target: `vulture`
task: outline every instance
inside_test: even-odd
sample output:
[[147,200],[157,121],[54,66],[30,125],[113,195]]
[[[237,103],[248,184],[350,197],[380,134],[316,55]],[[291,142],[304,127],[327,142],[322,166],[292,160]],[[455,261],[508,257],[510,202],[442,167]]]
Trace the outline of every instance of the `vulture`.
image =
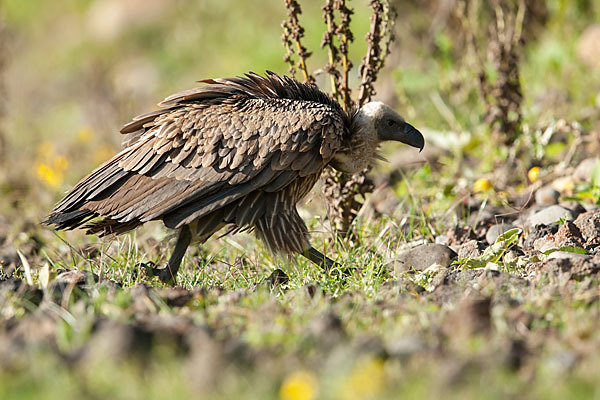
[[232,233],[251,229],[273,253],[300,254],[324,268],[336,264],[311,246],[307,227],[297,212],[296,204],[307,195],[327,166],[349,173],[355,173],[371,165],[379,158],[378,147],[382,141],[398,141],[422,150],[424,143],[423,135],[388,106],[380,102],[369,102],[360,108],[346,112],[335,100],[312,85],[267,71],[264,76],[250,72],[241,77],[202,80],[204,85],[169,96],[159,104],[159,109],[135,118],[120,130],[125,136],[123,149],[84,178],[60,201],[42,223],[63,230],[83,227],[87,234],[108,235],[125,233],[149,221],[161,220],[166,227],[178,230],[176,244],[166,266],[153,270],[163,282],[173,282],[187,248],[193,240],[202,243],[227,225]]

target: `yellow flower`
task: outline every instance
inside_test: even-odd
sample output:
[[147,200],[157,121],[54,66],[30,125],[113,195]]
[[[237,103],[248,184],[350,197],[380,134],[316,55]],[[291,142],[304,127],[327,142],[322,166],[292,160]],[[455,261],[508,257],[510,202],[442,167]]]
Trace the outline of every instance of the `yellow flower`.
[[316,377],[311,373],[307,371],[296,371],[286,377],[280,388],[280,400],[311,400],[315,398],[318,392],[318,383]]
[[385,382],[384,360],[377,358],[370,358],[358,361],[343,387],[341,391],[341,398],[346,399],[360,399],[376,397],[384,388]]
[[528,172],[528,177],[530,182],[533,183],[537,181],[539,177],[540,168],[538,167],[532,167]]
[[37,175],[39,179],[48,185],[54,187],[58,186],[62,183],[63,177],[62,173],[60,173],[55,170],[50,166],[46,164],[39,164],[37,168]]
[[476,180],[473,186],[474,191],[477,192],[481,192],[488,191],[493,189],[493,187],[490,181],[486,179],[482,178]]

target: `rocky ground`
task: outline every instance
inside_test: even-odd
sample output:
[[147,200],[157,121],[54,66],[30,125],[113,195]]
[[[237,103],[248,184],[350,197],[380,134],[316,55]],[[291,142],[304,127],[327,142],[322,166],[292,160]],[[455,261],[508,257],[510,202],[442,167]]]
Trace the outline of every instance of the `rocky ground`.
[[[315,279],[297,278],[291,270],[254,271],[248,284],[231,287],[207,284],[165,287],[148,277],[140,264],[131,267],[129,281],[113,278],[93,267],[102,254],[94,245],[82,249],[94,270],[58,268],[31,255],[40,265],[30,265],[26,256],[5,251],[0,288],[2,319],[0,326],[0,362],[5,371],[24,372],[45,382],[44,368],[64,368],[79,372],[76,384],[65,378],[74,394],[95,388],[98,370],[108,366],[135,365],[135,376],[144,375],[147,393],[160,393],[155,385],[168,385],[160,352],[166,352],[172,380],[182,380],[181,394],[210,393],[210,397],[228,397],[250,392],[250,397],[312,398],[317,391],[324,398],[347,398],[392,397],[397,390],[409,390],[435,397],[447,392],[458,397],[488,392],[492,396],[560,397],[578,385],[583,397],[598,392],[600,354],[600,207],[564,195],[578,182],[589,183],[597,161],[590,158],[549,183],[539,184],[519,209],[490,204],[475,194],[462,201],[469,215],[427,244],[421,239],[406,242],[381,266],[362,269],[358,262],[352,276],[331,275]],[[208,263],[219,274],[238,274],[244,261],[228,266]],[[30,238],[24,248],[31,254],[40,253],[39,243]],[[232,375],[248,377],[228,387]],[[37,366],[36,358],[51,359],[50,365]],[[555,391],[548,387],[557,378]],[[109,373],[107,379],[120,380]]]

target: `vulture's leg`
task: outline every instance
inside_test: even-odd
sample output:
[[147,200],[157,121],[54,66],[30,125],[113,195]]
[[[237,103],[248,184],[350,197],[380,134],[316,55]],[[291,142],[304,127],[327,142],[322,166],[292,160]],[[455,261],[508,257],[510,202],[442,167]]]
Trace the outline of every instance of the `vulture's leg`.
[[341,268],[342,266],[338,263],[330,259],[314,248],[310,247],[302,253],[302,255],[325,270],[330,270],[333,268]]
[[161,281],[165,283],[175,282],[176,280],[177,273],[188,246],[191,242],[192,238],[192,234],[188,225],[185,225],[180,231],[178,235],[175,247],[166,266],[162,268],[154,268],[152,271],[155,276],[158,276]]

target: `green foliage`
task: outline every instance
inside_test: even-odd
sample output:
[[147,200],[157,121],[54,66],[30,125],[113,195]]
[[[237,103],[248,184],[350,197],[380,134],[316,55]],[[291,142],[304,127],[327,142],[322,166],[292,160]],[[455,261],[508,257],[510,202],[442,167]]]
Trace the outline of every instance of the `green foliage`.
[[543,254],[548,255],[549,255],[554,252],[558,251],[562,251],[577,254],[588,254],[587,250],[584,249],[580,247],[574,246],[563,246],[558,248],[545,251]]
[[590,177],[590,182],[579,182],[576,184],[575,191],[574,195],[569,197],[569,199],[600,205],[600,160],[597,160],[592,170],[592,173]]
[[[523,230],[515,228],[507,231],[500,235],[493,244],[486,248],[481,256],[474,258],[459,260],[456,262],[462,269],[487,268],[497,269],[503,257],[509,249],[516,244]],[[504,266],[505,271],[513,269],[513,266],[509,265],[505,261]]]

